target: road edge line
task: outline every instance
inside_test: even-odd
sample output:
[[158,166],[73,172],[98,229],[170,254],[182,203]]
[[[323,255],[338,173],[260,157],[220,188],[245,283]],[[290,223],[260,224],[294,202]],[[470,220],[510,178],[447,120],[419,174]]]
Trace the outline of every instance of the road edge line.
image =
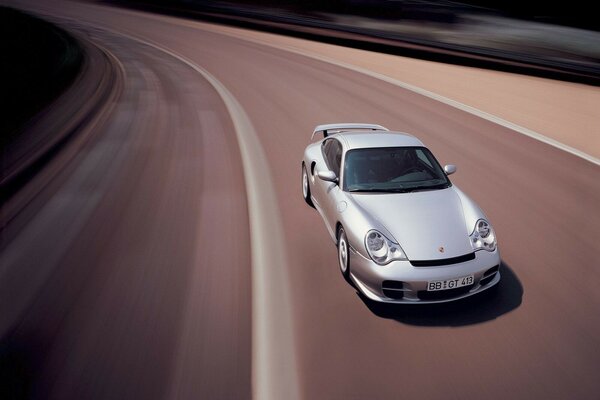
[[[248,205],[251,238],[252,260],[252,398],[261,400],[300,399],[300,389],[298,383],[294,331],[292,327],[289,281],[285,267],[286,262],[285,247],[280,239],[283,235],[280,213],[265,154],[251,121],[238,101],[220,81],[207,71],[183,56],[152,42],[110,29],[105,29],[114,33],[146,45],[165,53],[186,64],[200,74],[212,85],[224,102],[232,120],[242,160]],[[277,379],[272,376],[278,374]]]

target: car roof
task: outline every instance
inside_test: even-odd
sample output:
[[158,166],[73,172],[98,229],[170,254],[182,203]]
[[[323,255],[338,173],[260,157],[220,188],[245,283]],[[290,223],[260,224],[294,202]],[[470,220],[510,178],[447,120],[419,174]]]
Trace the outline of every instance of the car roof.
[[339,138],[345,145],[346,150],[361,148],[397,147],[408,147],[413,146],[424,147],[424,144],[420,140],[413,136],[406,133],[398,132],[384,132],[362,131],[355,131],[351,132],[343,132],[329,136]]

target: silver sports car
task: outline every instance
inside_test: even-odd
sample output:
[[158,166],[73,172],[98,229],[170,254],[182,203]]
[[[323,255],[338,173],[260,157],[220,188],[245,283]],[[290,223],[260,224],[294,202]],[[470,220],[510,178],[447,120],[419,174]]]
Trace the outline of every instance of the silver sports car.
[[302,165],[302,190],[305,201],[319,212],[338,250],[338,261],[342,275],[366,297],[376,301],[395,303],[429,303],[450,301],[466,297],[493,287],[500,281],[500,259],[495,232],[481,209],[451,182],[447,176],[457,171],[455,166],[447,165],[442,169],[437,160],[419,139],[405,133],[391,132],[380,125],[364,124],[332,124],[316,126],[312,136],[322,132],[323,138],[310,144],[305,150]]

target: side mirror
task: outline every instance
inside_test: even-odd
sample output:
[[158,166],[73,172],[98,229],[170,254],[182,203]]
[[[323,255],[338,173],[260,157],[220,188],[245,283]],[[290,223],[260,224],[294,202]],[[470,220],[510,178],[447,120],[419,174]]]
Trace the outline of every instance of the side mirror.
[[328,170],[326,171],[319,171],[318,170],[317,175],[320,179],[325,181],[337,183],[337,177],[335,173],[332,171]]
[[446,174],[446,175],[450,175],[456,172],[457,168],[455,165],[449,164],[444,166],[444,170]]

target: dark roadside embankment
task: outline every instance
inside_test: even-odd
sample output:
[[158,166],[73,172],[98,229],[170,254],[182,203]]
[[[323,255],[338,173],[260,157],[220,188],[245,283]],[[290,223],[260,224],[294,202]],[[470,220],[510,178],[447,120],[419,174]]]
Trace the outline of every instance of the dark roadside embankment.
[[202,0],[104,0],[104,2],[125,7],[253,29],[355,48],[452,64],[463,65],[600,86],[600,35],[597,31],[515,18],[503,12],[456,2],[436,3],[422,1],[392,2],[340,1],[326,7],[321,3],[309,2],[305,3],[243,0],[225,2]]
[[47,22],[11,8],[0,7],[0,79],[2,90],[0,94],[0,105],[3,116],[0,120],[0,144],[3,152],[9,150],[10,145],[16,138],[23,125],[44,107],[60,95],[70,84],[80,70],[83,58],[81,46],[70,34]]
[[86,39],[85,34],[69,32],[50,22],[16,10],[2,7],[0,11],[0,42],[1,59],[0,82],[2,89],[0,96],[2,115],[0,122],[1,141],[0,200],[0,231],[4,229],[26,204],[34,199],[39,190],[51,180],[77,153],[77,147],[90,137],[91,127],[103,122],[120,92],[122,79],[117,61],[108,53]]

